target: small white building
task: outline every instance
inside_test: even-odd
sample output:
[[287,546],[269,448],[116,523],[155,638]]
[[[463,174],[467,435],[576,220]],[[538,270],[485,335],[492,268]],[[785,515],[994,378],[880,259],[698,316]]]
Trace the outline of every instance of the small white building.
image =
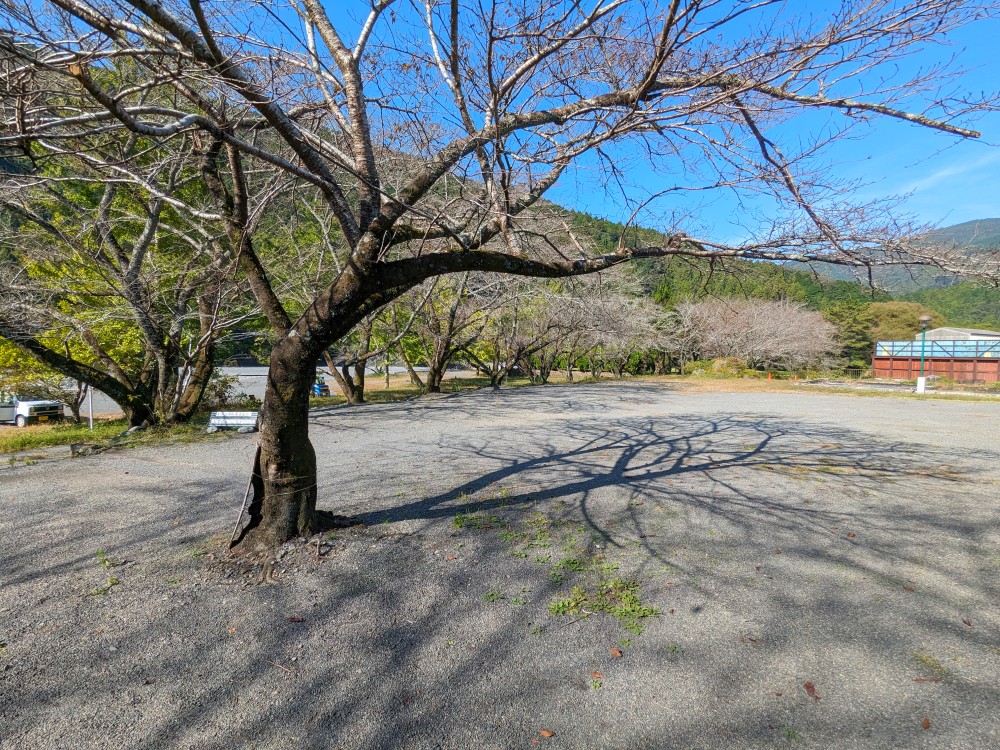
[[[926,339],[929,341],[996,341],[1000,340],[1000,332],[981,329],[946,327],[931,329],[926,332]],[[917,333],[914,340],[921,340],[921,334]]]

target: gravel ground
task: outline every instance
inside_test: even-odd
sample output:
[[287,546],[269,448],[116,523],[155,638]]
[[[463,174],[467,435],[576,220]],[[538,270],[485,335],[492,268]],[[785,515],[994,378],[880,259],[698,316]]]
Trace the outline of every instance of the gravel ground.
[[[997,446],[1000,404],[867,398],[807,393],[695,393],[649,384],[606,384],[472,393],[398,404],[332,408],[315,412],[313,434],[320,460],[321,506],[363,518],[365,524],[285,546],[273,566],[223,551],[252,463],[253,437],[124,451],[0,471],[0,748],[315,748],[353,750],[496,748],[1000,748],[1000,457]],[[602,583],[614,591],[621,618],[597,611]],[[549,604],[570,598],[578,587],[577,615],[552,615]]]

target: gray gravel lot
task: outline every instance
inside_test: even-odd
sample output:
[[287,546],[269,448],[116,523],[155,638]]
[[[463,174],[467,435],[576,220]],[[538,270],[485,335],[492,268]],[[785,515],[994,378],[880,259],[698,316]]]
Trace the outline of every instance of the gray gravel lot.
[[[0,471],[0,748],[315,748],[353,750],[493,748],[1000,748],[1000,404],[785,393],[691,393],[651,384],[605,384],[471,393],[397,404],[323,409],[314,413],[313,437],[320,460],[321,507],[363,517],[363,525],[287,546],[271,573],[249,557],[229,558],[222,541],[235,521],[254,447],[254,436],[117,452]],[[608,614],[553,616],[548,605],[611,579],[640,584],[642,604],[659,610],[636,634]]]

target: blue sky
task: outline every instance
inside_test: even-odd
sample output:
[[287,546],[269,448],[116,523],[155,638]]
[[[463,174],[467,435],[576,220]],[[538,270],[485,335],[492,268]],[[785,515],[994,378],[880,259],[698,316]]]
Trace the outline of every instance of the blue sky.
[[[1000,217],[1000,114],[989,114],[971,123],[970,127],[982,131],[981,139],[961,141],[949,135],[899,121],[877,118],[860,135],[826,150],[824,160],[831,176],[863,182],[855,194],[860,200],[905,196],[899,209],[921,223],[946,226],[976,219]],[[996,91],[1000,84],[1000,18],[991,18],[961,30],[949,40],[949,46],[926,50],[911,61],[925,66],[954,54],[958,66],[969,70],[960,80],[961,88],[971,93]],[[739,203],[723,194],[711,200],[699,199],[689,219],[715,240],[736,242],[746,234],[745,226],[771,209],[767,201],[744,200]],[[597,188],[602,181],[593,171],[585,167],[563,179],[549,196],[557,202],[613,220],[627,220],[632,208],[618,197],[605,195]],[[641,163],[631,163],[629,173],[633,197],[655,192],[666,186],[665,180]],[[657,216],[686,208],[680,201],[676,205],[661,204],[644,223],[657,223]]]
[[[959,122],[984,132],[979,141],[965,141],[906,122],[879,117],[854,125],[851,139],[833,143],[818,162],[827,178],[860,183],[853,194],[861,202],[906,195],[898,210],[922,224],[945,226],[975,219],[1000,217],[996,175],[1000,172],[1000,114],[992,114],[975,121]],[[616,162],[625,167],[625,184],[608,186],[594,159],[585,159],[564,175],[547,197],[563,205],[614,220],[628,221],[636,204],[680,178],[656,173],[634,147],[611,149]],[[734,243],[746,238],[754,227],[767,226],[775,213],[774,203],[766,198],[728,193],[687,193],[657,202],[637,218],[640,224],[665,229],[674,217],[681,216],[680,227],[694,236]],[[1000,55],[996,55],[1000,32],[1000,18],[989,18],[953,33],[947,44],[918,51],[902,61],[897,80],[918,68],[926,68],[954,56],[956,66],[969,71],[947,90],[974,93],[996,91],[1000,83]],[[843,117],[826,113],[809,113],[781,126],[772,134],[783,147],[809,141],[810,135]],[[805,12],[820,21],[840,0],[787,0],[779,13],[797,16]],[[349,39],[370,6],[367,0],[327,0],[329,5],[347,13],[354,21],[344,25]],[[771,9],[759,19],[749,14],[725,29],[730,42],[746,30],[741,24],[767,23]],[[403,15],[416,12],[408,2],[394,6]]]

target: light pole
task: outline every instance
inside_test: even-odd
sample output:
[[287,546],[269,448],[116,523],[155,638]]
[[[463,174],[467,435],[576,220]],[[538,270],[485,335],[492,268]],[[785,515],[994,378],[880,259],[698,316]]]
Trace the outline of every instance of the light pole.
[[921,344],[920,367],[919,376],[917,380],[916,393],[923,394],[926,388],[926,379],[924,375],[925,359],[926,335],[927,328],[932,319],[930,315],[923,315],[918,318],[921,328]]

